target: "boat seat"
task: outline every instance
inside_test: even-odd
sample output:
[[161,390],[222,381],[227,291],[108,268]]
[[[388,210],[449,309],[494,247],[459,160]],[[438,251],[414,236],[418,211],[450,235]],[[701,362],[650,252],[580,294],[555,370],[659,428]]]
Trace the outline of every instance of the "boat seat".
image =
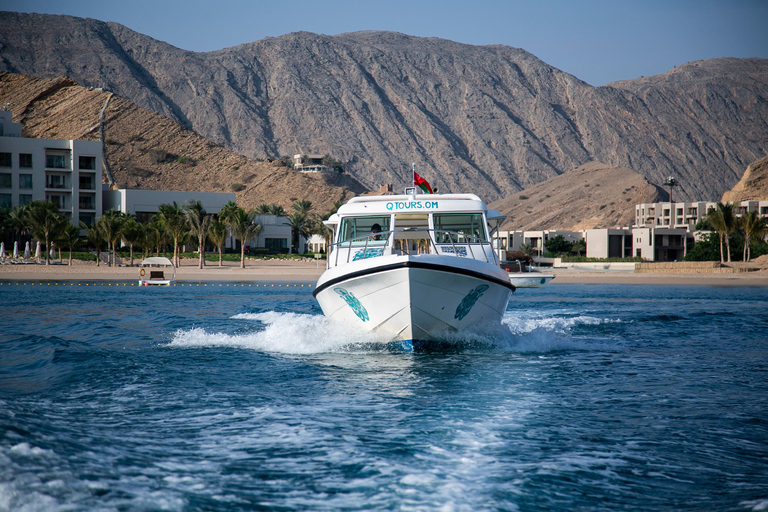
[[150,279],[156,279],[163,280],[164,278],[164,272],[162,271],[150,271]]

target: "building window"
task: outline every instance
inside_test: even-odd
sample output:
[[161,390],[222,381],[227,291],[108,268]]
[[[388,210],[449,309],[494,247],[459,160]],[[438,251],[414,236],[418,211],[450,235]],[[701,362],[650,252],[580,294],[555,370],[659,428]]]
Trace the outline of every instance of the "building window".
[[63,196],[51,195],[46,196],[46,200],[54,204],[59,209],[64,209],[64,198]]
[[94,222],[94,216],[89,214],[85,215],[80,215],[79,220],[88,227],[92,226]]
[[12,177],[11,173],[0,173],[0,188],[12,188]]
[[92,196],[80,196],[79,201],[79,209],[91,210],[95,209],[95,198]]
[[285,249],[287,249],[288,245],[288,240],[284,238],[265,238],[265,248],[266,248],[272,251],[279,251]]
[[19,189],[33,189],[33,174],[19,174]]
[[66,155],[47,154],[46,157],[46,168],[63,169],[67,169],[67,159]]
[[30,194],[20,194],[19,197],[19,206],[23,206],[32,202],[33,198],[34,197]]
[[8,208],[12,207],[12,195],[10,194],[0,194],[0,208],[4,207],[8,207]]
[[79,156],[79,169],[88,170],[95,170],[95,157],[91,156]]
[[47,181],[46,188],[59,189],[65,189],[65,176],[59,175],[47,175]]
[[19,155],[19,167],[22,168],[31,168],[33,167],[32,160],[32,154],[26,154],[22,153],[20,154]]
[[82,190],[93,190],[96,188],[94,187],[95,181],[95,177],[91,175],[79,175],[79,188]]

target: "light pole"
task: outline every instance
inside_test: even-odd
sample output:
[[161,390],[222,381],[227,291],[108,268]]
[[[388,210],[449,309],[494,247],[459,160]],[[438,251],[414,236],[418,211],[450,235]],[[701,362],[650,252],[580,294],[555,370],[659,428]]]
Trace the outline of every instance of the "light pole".
[[672,193],[673,187],[677,186],[677,182],[676,179],[672,176],[668,176],[665,181],[664,185],[669,187],[669,202],[672,203]]

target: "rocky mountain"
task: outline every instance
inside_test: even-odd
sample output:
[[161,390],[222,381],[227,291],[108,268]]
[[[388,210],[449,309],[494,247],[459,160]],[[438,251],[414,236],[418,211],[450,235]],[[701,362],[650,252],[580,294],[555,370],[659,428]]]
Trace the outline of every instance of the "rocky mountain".
[[65,139],[99,140],[100,112],[109,98],[104,124],[104,134],[106,158],[118,187],[176,190],[231,192],[237,189],[237,203],[249,209],[264,203],[278,203],[288,210],[294,201],[304,199],[312,201],[318,214],[330,210],[334,201],[345,201],[364,189],[351,178],[336,175],[302,174],[286,167],[283,162],[259,162],[212,143],[168,118],[138,107],[130,101],[106,92],[85,88],[66,78],[43,79],[8,73],[0,73],[0,104],[10,103],[14,121],[22,123],[22,135],[26,137]]
[[642,175],[629,169],[609,166],[598,162],[592,162],[530,187],[524,191],[493,203],[489,206],[508,216],[501,229],[516,230],[535,230],[554,229],[573,230],[622,227],[632,226],[635,219],[635,204],[668,200],[668,193],[650,182]]
[[590,161],[634,169],[658,185],[670,174],[679,180],[675,195],[681,199],[717,199],[737,182],[747,164],[768,153],[768,60],[726,58],[684,64],[664,74],[594,87],[545,63],[524,50],[500,45],[476,46],[386,32],[360,32],[329,36],[301,32],[206,53],[187,52],[114,23],[82,18],[5,12],[0,14],[0,70],[45,77],[65,75],[84,85],[107,88],[145,108],[167,115],[214,142],[251,157],[262,158],[295,153],[326,153],[347,162],[351,173],[370,190],[389,182],[399,189],[408,182],[412,161],[422,175],[445,192],[476,192],[488,200],[504,198]]
[[725,193],[720,201],[724,202],[734,202],[748,200],[768,200],[768,155],[750,164],[741,179],[732,190]]

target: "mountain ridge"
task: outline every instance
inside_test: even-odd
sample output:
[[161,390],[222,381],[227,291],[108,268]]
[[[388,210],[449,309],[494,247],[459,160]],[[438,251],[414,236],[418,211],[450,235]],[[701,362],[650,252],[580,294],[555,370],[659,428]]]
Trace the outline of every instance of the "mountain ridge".
[[719,197],[739,180],[745,166],[768,153],[768,59],[719,59],[683,64],[664,74],[595,87],[549,65],[524,50],[502,45],[475,46],[434,38],[420,38],[397,33],[365,31],[328,36],[298,32],[203,53],[182,50],[115,23],[82,18],[0,13],[0,69],[38,76],[65,74],[85,85],[104,86],[144,107],[171,117],[209,139],[245,155],[261,158],[303,152],[327,153],[348,163],[351,174],[370,190],[389,182],[398,188],[407,183],[411,162],[415,162],[422,175],[445,191],[478,193],[489,201],[503,198],[591,161],[637,170],[653,183],[660,183],[673,174],[680,184],[675,194],[682,199],[706,200]]
[[[144,188],[154,190],[182,190],[208,192],[233,192],[233,184],[243,187],[236,192],[238,204],[246,208],[254,208],[261,204],[281,204],[287,211],[295,200],[311,200],[317,214],[332,210],[334,202],[347,200],[365,189],[348,177],[341,175],[303,174],[286,167],[283,162],[258,162],[214,144],[168,118],[141,108],[124,98],[113,95],[105,114],[105,156],[118,186],[122,188]],[[65,77],[46,79],[0,72],[0,103],[10,102],[14,121],[22,123],[22,136],[36,138],[99,140],[99,117],[109,93],[84,87]]]

